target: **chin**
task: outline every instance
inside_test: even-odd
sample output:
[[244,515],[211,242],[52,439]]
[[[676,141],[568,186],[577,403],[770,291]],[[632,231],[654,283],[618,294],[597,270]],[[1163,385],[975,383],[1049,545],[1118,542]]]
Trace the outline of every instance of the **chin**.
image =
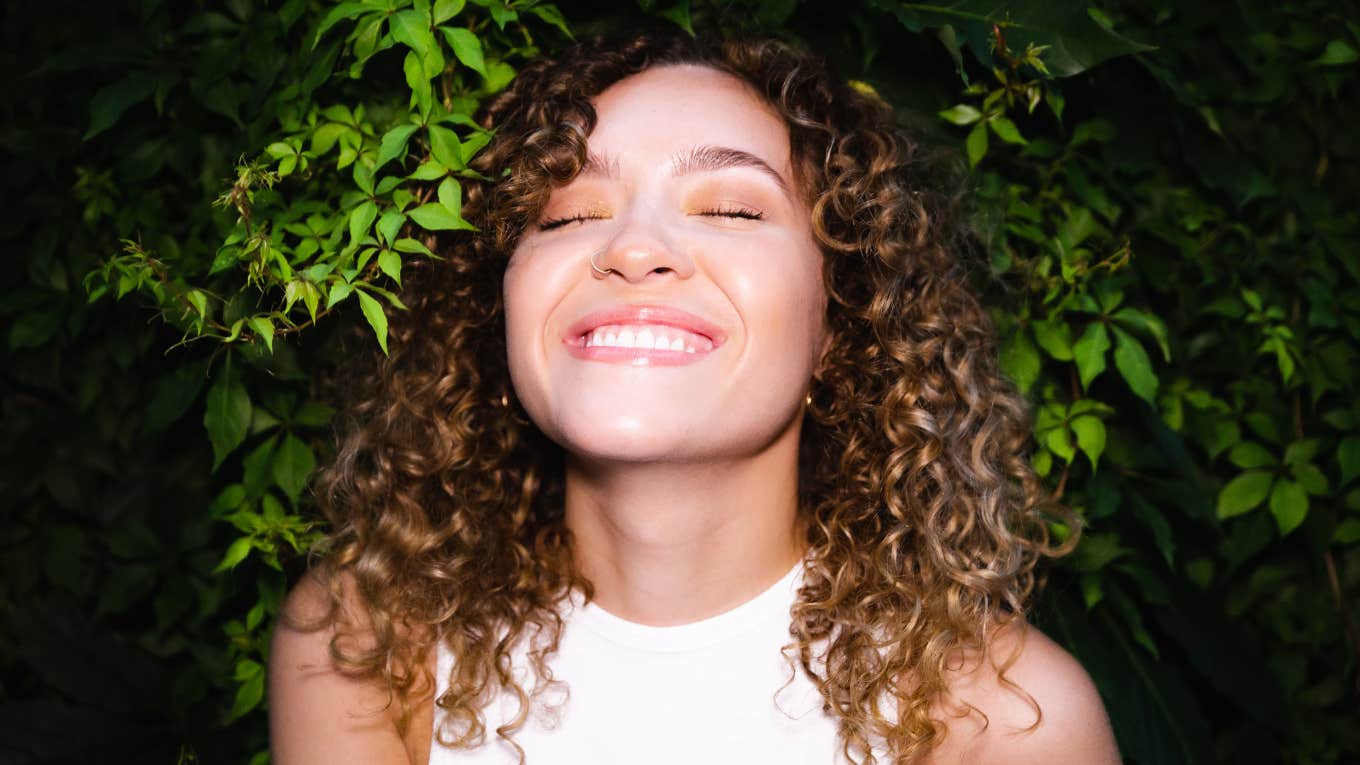
[[688,456],[693,423],[678,423],[666,417],[628,415],[615,412],[601,417],[580,416],[567,418],[556,423],[549,437],[569,453],[590,459],[630,462],[652,462]]

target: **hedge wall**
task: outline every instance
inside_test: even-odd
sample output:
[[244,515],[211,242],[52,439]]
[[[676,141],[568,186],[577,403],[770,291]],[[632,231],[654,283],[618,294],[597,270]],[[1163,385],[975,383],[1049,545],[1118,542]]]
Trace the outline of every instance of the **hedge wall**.
[[1345,2],[1098,2],[1095,7],[1038,0],[822,3],[787,0],[639,0],[635,5],[486,0],[112,1],[56,11],[38,3],[6,6],[1,56],[11,84],[2,93],[8,195],[0,233],[11,274],[0,295],[3,325],[0,439],[0,761],[265,762],[263,663],[277,604],[319,531],[307,478],[331,447],[331,375],[343,359],[385,348],[384,309],[399,310],[402,263],[427,256],[424,232],[461,228],[459,179],[487,136],[467,119],[481,98],[505,86],[523,60],[586,33],[658,22],[711,33],[777,34],[825,53],[843,74],[888,100],[904,124],[970,168],[979,285],[1005,338],[1003,363],[1036,405],[1036,466],[1088,524],[1078,552],[1051,568],[1035,620],[1083,661],[1101,687],[1125,755],[1134,763],[1354,762],[1359,758],[1360,424],[1356,369],[1360,329],[1359,111],[1360,8]]

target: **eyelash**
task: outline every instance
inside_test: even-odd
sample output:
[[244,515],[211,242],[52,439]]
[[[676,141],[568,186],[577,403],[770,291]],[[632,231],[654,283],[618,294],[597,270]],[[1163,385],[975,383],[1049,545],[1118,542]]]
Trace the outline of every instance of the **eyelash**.
[[[762,212],[750,208],[740,207],[729,207],[725,208],[713,208],[700,211],[699,215],[708,216],[737,218],[747,220],[762,220],[764,216]],[[588,214],[541,221],[538,225],[539,229],[545,231],[556,229],[572,223],[603,219],[607,216]]]

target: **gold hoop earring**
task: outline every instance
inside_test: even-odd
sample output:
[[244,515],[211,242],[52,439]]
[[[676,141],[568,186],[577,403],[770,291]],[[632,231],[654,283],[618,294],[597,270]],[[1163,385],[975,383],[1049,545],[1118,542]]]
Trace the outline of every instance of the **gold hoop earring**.
[[595,263],[595,258],[604,252],[604,249],[590,255],[590,265],[593,272],[597,277],[602,278],[615,270],[614,268],[600,269]]

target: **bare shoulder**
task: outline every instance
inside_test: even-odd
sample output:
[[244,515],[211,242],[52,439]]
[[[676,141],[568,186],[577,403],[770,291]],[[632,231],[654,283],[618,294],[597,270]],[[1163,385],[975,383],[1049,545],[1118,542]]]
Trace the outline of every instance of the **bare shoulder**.
[[[271,643],[268,691],[272,761],[278,765],[301,765],[305,763],[375,763],[379,765],[423,764],[428,757],[430,716],[417,714],[406,737],[401,736],[396,723],[396,704],[391,702],[386,688],[341,674],[334,667],[330,646],[337,629],[327,620],[333,597],[317,576],[310,573],[292,590],[285,603]],[[369,640],[362,627],[367,622],[349,580],[339,581],[344,622],[358,627],[348,639]]]
[[[1036,628],[1021,621],[997,631],[990,639],[988,657],[967,662],[947,679],[953,704],[943,704],[937,715],[946,722],[947,734],[931,758],[931,765],[978,763],[982,765],[1035,765],[1060,762],[1076,765],[1115,765],[1121,761],[1104,705],[1092,680],[1076,659]],[[1004,680],[998,676],[998,669],[1005,667]]]

